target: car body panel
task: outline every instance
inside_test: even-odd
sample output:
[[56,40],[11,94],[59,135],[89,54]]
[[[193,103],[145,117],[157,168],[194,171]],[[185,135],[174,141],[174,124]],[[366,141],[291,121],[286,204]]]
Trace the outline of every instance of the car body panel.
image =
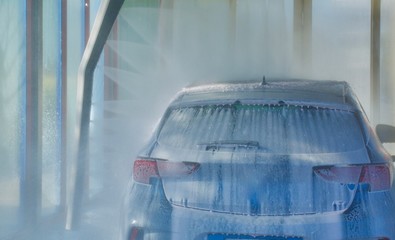
[[[135,167],[125,202],[123,239],[200,240],[269,239],[395,239],[395,212],[392,159],[379,142],[368,121],[358,100],[347,83],[332,81],[291,80],[267,80],[257,83],[220,83],[190,87],[180,92],[171,103],[150,141],[134,162],[148,165]],[[132,232],[138,237],[130,238]]]

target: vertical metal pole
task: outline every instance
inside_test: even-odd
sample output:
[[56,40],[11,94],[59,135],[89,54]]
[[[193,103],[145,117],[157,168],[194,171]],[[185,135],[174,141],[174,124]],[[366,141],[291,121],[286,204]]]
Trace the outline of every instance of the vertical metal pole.
[[[159,41],[161,48],[161,49],[165,49],[168,51],[170,51],[172,47],[173,35],[173,19],[172,14],[169,14],[170,11],[173,11],[174,7],[174,0],[161,0],[160,3],[159,21],[158,24],[159,28],[158,29]],[[160,64],[164,64],[163,60]]]
[[60,204],[63,211],[66,205],[67,173],[67,68],[68,70],[67,63],[67,9],[67,0],[62,0],[61,3],[61,149],[60,147],[61,155],[61,177]]
[[237,53],[236,49],[237,29],[237,0],[229,0],[229,8],[230,20],[228,34],[229,41],[228,50],[228,60],[232,61],[231,65],[232,67],[233,65],[236,70],[236,66],[235,58],[231,55]]
[[294,0],[294,38],[293,51],[294,55],[293,59],[294,73],[300,77],[307,77],[311,74],[312,68],[312,0]]
[[375,124],[379,123],[380,119],[380,37],[381,21],[380,23],[381,15],[381,0],[371,0],[371,32],[370,55],[370,84],[371,92],[370,90],[371,98],[370,104],[371,120],[374,125]]
[[77,146],[76,161],[76,171],[71,191],[72,193],[72,199],[67,210],[66,229],[74,229],[78,227],[81,219],[82,203],[83,193],[88,189],[84,189],[84,182],[87,172],[85,168],[86,164],[89,159],[85,148],[88,144],[90,115],[92,97],[93,77],[94,70],[99,59],[108,36],[121,8],[123,4],[124,0],[103,0],[100,7],[85,50],[81,62],[78,73],[77,86],[77,124],[75,129]]
[[25,220],[28,227],[34,227],[39,219],[41,211],[42,163],[42,81],[43,77],[42,68],[43,51],[42,40],[42,9],[43,7],[42,0],[26,0],[26,64],[26,159],[23,189],[22,203]]
[[[89,193],[89,180],[90,162],[88,157],[89,155],[89,140],[88,142],[89,134],[89,130],[87,130],[86,135],[86,139],[83,144],[84,152],[85,159],[83,168],[84,170],[83,176],[84,175],[81,189],[85,190],[80,192],[82,201],[83,201],[88,197]],[[90,0],[84,0],[84,37],[85,47],[88,43],[90,34]],[[87,121],[90,122],[90,115]],[[92,80],[92,86],[93,84],[93,78]]]
[[237,28],[236,23],[237,25],[237,0],[229,0],[230,21],[229,30],[229,35],[231,47],[234,47],[235,42],[236,38],[236,34]]
[[84,3],[84,30],[85,46],[88,42],[90,31],[90,0],[85,0]]
[[[381,67],[382,69],[380,79],[382,92],[380,94],[386,100],[381,102],[381,106],[385,111],[383,111],[380,117],[380,122],[384,122],[395,126],[395,67],[395,24],[395,1],[387,1],[382,4],[384,11],[389,13],[388,17],[383,15],[383,32],[381,44],[381,48],[383,49],[381,59]],[[395,148],[393,149],[389,149],[391,153],[395,153]],[[387,26],[384,28],[385,24]]]

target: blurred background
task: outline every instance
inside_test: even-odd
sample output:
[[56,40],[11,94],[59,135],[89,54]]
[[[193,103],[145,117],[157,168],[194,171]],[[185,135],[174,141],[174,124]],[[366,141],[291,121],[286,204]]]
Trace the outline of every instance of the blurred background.
[[[78,99],[78,69],[92,29],[99,28],[94,22],[96,17],[113,10],[102,5],[107,0],[0,0],[0,220],[0,239],[116,239],[123,195],[131,173],[132,161],[146,142],[167,105],[178,91],[184,87],[197,82],[211,82],[235,80],[261,80],[264,75],[268,78],[299,78],[347,81],[355,91],[372,123],[395,124],[395,1],[389,0],[124,0],[120,11],[112,26],[94,72],[91,98],[88,139],[85,145],[78,147],[79,107],[82,103]],[[77,162],[76,152],[82,149],[87,153],[82,165]],[[79,213],[74,216],[72,225],[68,224],[70,211],[77,207]],[[75,201],[75,194],[80,194],[81,200]]]

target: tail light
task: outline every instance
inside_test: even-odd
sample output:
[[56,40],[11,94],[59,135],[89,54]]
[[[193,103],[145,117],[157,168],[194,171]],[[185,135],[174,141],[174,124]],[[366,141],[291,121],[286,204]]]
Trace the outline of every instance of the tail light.
[[355,184],[366,183],[370,185],[370,191],[384,191],[390,189],[391,185],[392,178],[391,165],[386,163],[382,163],[378,164],[373,164],[352,165],[338,166],[317,166],[313,168],[314,173],[322,178],[327,181],[337,182],[344,184]]
[[144,232],[142,228],[138,227],[133,227],[130,229],[129,236],[128,240],[143,240]]
[[145,184],[149,184],[151,178],[157,178],[172,177],[176,178],[190,175],[198,169],[200,165],[198,163],[190,162],[170,162],[166,160],[160,159],[139,159],[134,162],[133,171],[133,179],[137,182],[143,183]]

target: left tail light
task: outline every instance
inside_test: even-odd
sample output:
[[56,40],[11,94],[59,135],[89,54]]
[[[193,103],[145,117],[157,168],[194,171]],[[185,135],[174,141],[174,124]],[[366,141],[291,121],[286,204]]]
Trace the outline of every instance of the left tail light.
[[132,227],[130,230],[128,240],[143,240],[144,234],[143,228],[137,227]]
[[322,178],[327,181],[337,182],[343,184],[357,184],[366,183],[370,185],[370,191],[382,191],[389,190],[391,186],[392,178],[392,172],[391,165],[387,163],[376,163],[372,164],[359,164],[353,165],[335,166],[317,166],[313,168],[314,173]]
[[191,174],[196,171],[200,167],[199,163],[191,162],[171,162],[166,160],[160,159],[154,159],[149,158],[145,159],[139,159],[135,160],[133,168],[133,179],[137,182],[143,183],[145,184],[149,184],[151,178],[158,178],[171,177],[175,178],[180,177],[187,176]]

